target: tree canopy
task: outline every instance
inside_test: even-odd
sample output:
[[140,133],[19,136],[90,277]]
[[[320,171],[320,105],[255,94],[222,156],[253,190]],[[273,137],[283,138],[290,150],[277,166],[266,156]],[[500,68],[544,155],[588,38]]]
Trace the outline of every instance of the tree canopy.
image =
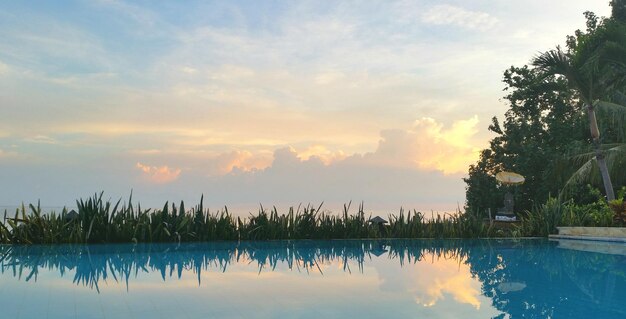
[[[601,179],[590,176],[596,163],[591,142],[595,141],[600,154],[607,159],[615,188],[625,185],[626,157],[625,135],[626,111],[626,58],[626,0],[613,0],[610,4],[612,8],[612,18],[601,18],[590,12],[584,12],[587,22],[585,31],[576,30],[573,36],[568,36],[565,49],[557,48],[533,59],[534,66],[511,67],[504,72],[505,100],[508,107],[502,123],[497,117],[493,117],[489,130],[497,135],[489,142],[489,147],[481,152],[478,162],[470,166],[466,184],[466,210],[484,215],[488,209],[495,211],[503,205],[504,187],[497,183],[494,176],[498,171],[514,171],[527,177],[524,184],[511,189],[515,195],[516,211],[530,210],[534,204],[544,203],[549,195],[556,196],[568,185],[569,195],[579,201],[585,201],[589,188],[587,184],[597,187],[601,187]],[[589,106],[597,110],[599,133],[602,139],[594,139],[589,129],[588,110]]]

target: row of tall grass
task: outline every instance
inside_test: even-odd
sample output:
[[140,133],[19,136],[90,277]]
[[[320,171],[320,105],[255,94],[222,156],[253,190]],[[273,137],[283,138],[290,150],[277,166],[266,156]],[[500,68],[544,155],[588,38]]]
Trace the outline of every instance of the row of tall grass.
[[133,205],[132,194],[127,202],[118,201],[114,203],[103,199],[102,192],[86,200],[77,200],[77,213],[64,209],[60,212],[42,212],[40,205],[24,205],[12,215],[5,211],[4,218],[0,224],[0,243],[24,244],[149,242],[181,242],[227,240],[327,239],[394,238],[472,238],[493,236],[495,232],[477,216],[472,214],[437,214],[428,219],[423,213],[415,211],[406,212],[401,209],[399,213],[387,215],[389,223],[383,227],[371,224],[361,204],[355,214],[350,212],[350,204],[344,205],[342,214],[334,214],[310,205],[289,208],[287,212],[279,213],[275,207],[270,210],[261,207],[257,213],[244,218],[231,215],[227,208],[216,212],[211,212],[203,207],[203,201],[187,210],[183,201],[178,205],[166,203],[161,209],[142,209],[140,204]]

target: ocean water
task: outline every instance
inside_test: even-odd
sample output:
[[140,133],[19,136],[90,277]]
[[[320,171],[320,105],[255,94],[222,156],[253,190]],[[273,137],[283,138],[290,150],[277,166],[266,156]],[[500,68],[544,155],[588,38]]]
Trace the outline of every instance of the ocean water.
[[521,240],[378,240],[227,242],[180,244],[17,246],[0,246],[0,318],[323,318],[626,318],[626,245],[525,239]]

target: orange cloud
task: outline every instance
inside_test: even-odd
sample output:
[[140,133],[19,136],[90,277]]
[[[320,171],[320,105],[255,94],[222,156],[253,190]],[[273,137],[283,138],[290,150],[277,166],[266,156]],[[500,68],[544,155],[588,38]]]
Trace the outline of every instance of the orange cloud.
[[[206,162],[204,167],[208,167],[209,175],[214,176],[226,175],[234,171],[245,172],[249,172],[257,170],[262,170],[271,166],[276,158],[274,152],[270,151],[263,151],[253,153],[249,151],[236,150],[230,152],[222,153]],[[298,152],[292,147],[287,147],[286,150],[293,154],[293,157],[301,161],[305,161],[314,158],[318,159],[327,166],[334,162],[342,160],[346,157],[345,153],[341,151],[332,151],[321,145],[313,145],[302,151]]]
[[481,295],[480,286],[480,282],[471,276],[469,265],[453,259],[438,259],[435,263],[426,262],[433,259],[433,255],[428,255],[420,262],[415,264],[410,274],[412,284],[409,289],[415,296],[416,303],[429,307],[434,305],[440,300],[444,299],[446,294],[451,295],[457,302],[472,305],[475,309],[480,309],[481,303],[479,298]]
[[269,167],[272,164],[271,153],[254,154],[248,151],[241,151],[238,150],[227,153],[223,153],[214,158],[209,165],[210,167],[209,175],[224,175],[230,173],[236,169],[240,171],[250,171],[262,169]]
[[370,161],[380,165],[418,168],[428,170],[440,170],[446,175],[466,172],[468,165],[476,161],[480,148],[480,144],[473,141],[474,136],[478,133],[477,125],[479,121],[477,115],[469,119],[457,121],[453,123],[451,128],[446,128],[440,123],[431,118],[425,118],[415,121],[414,126],[408,130],[386,130],[380,133],[382,138],[376,151],[366,155]]
[[318,160],[326,166],[349,160],[353,163],[360,163],[385,167],[405,168],[431,171],[435,170],[440,171],[447,175],[467,172],[468,165],[476,161],[482,144],[476,140],[478,117],[474,116],[466,120],[460,120],[453,122],[451,126],[447,127],[431,118],[423,118],[414,122],[413,126],[408,129],[385,130],[380,133],[381,139],[376,150],[362,155],[355,153],[350,157],[341,150],[334,151],[321,144],[313,144],[304,149],[298,150],[290,146],[279,149],[279,153],[268,151],[254,153],[240,150],[222,153],[205,163],[205,167],[209,167],[209,175],[226,175],[234,170],[245,171],[261,170],[273,166],[276,162],[277,153],[290,161],[301,162],[312,160]]
[[312,157],[316,157],[320,159],[325,165],[329,165],[333,162],[345,159],[347,157],[345,153],[341,150],[333,152],[322,145],[317,144],[310,146],[306,149],[300,152],[296,152],[298,157],[302,160],[307,160]]
[[430,118],[426,118],[416,121],[413,131],[418,135],[424,133],[424,137],[427,141],[428,148],[422,150],[421,154],[430,149],[429,155],[423,156],[419,156],[416,161],[421,168],[434,168],[440,170],[446,174],[461,173],[466,172],[469,165],[477,160],[478,154],[480,147],[471,142],[472,137],[477,134],[478,117],[475,116],[467,120],[460,120],[453,123],[451,129],[444,129],[443,125],[438,123]]
[[171,182],[177,179],[181,173],[181,169],[173,169],[166,166],[149,166],[138,162],[135,166],[140,169],[149,180],[155,183],[162,184]]

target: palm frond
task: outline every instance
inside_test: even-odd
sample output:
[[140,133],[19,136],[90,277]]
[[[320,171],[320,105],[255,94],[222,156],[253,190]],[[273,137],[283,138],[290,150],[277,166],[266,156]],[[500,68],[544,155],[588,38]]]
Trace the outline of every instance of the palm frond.
[[585,60],[582,67],[596,73],[609,66],[613,66],[626,67],[626,47],[624,44],[613,41],[606,41],[596,48],[594,52]]
[[591,152],[587,152],[575,155],[568,158],[568,162],[572,165],[578,166],[583,165],[595,157],[595,151],[589,151]]
[[596,111],[597,115],[601,125],[606,125],[615,132],[620,142],[626,142],[626,106],[614,103],[603,101],[598,101],[595,103]]
[[598,172],[595,158],[592,158],[579,167],[577,171],[573,173],[562,188],[560,196],[564,198],[569,198],[574,187],[574,186],[586,181],[588,182],[593,172]]
[[559,48],[547,51],[535,57],[532,61],[532,65],[538,68],[542,71],[547,75],[561,75],[566,76],[572,72],[572,68],[569,56],[565,53]]
[[587,102],[591,101],[590,92],[590,85],[584,83],[591,82],[584,80],[583,74],[579,69],[572,65],[572,62],[570,56],[557,47],[558,49],[547,51],[535,57],[532,61],[532,65],[541,70],[545,77],[556,75],[564,76],[567,80],[570,87],[577,89],[581,95]]
[[606,150],[604,153],[609,170],[613,183],[617,186],[622,185],[626,185],[626,142]]
[[592,34],[585,36],[584,40],[577,49],[573,64],[581,66],[581,71],[587,76],[593,76],[593,78],[599,80],[594,84],[599,87],[595,89],[604,95],[611,96],[613,90],[622,90],[626,82],[626,25],[621,23],[617,23],[611,20],[607,20]]
[[[574,186],[582,183],[601,184],[601,177],[597,166],[597,162],[595,156],[595,152],[588,152],[576,155],[569,158],[571,164],[580,168],[571,175],[561,190],[561,195],[565,198],[569,197]],[[610,145],[604,145],[603,152],[612,179],[615,184],[624,184],[626,181],[626,144],[614,144]]]
[[619,43],[610,41],[604,44],[603,49],[603,56],[607,64],[615,65],[623,68],[626,67],[626,43]]
[[614,90],[612,98],[614,103],[626,106],[626,94],[618,90]]
[[606,42],[599,48],[595,54],[591,57],[586,65],[588,67],[588,71],[598,75],[602,88],[610,95],[611,91],[623,89],[626,82],[626,44],[621,44],[614,42]]

